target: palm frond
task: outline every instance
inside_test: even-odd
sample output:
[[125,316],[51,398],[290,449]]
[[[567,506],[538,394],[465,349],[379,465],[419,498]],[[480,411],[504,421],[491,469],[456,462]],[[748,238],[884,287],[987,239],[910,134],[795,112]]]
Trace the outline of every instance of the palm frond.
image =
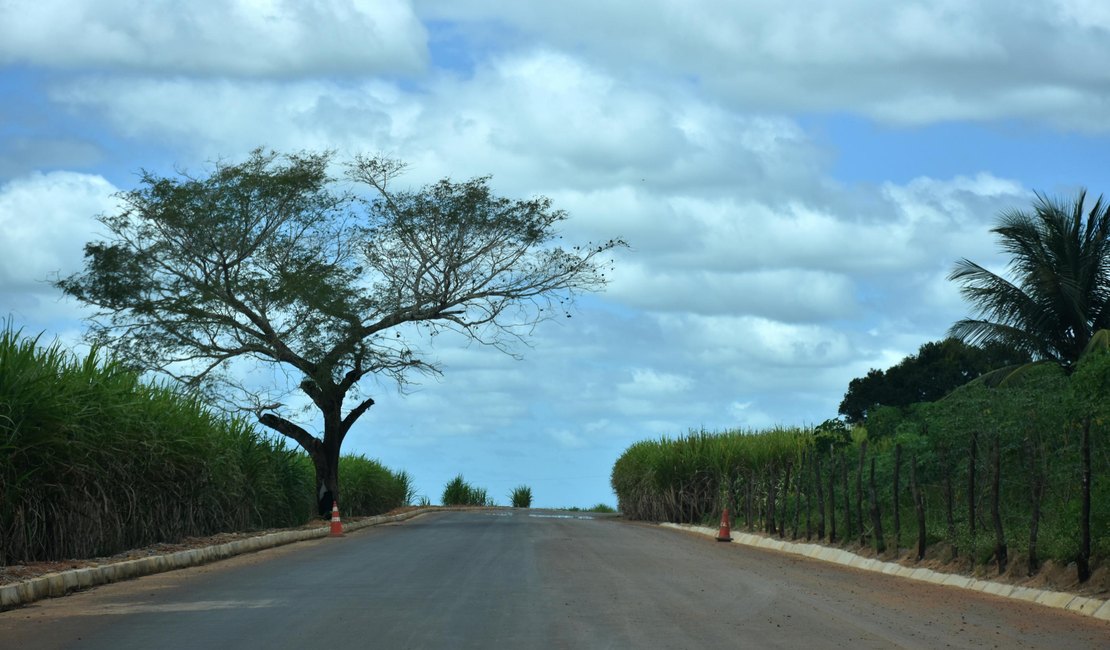
[[1074,364],[1096,331],[1110,327],[1110,209],[1099,196],[1088,208],[1085,191],[1080,191],[1072,202],[1062,201],[1037,192],[1032,211],[1012,210],[1002,212],[992,232],[998,235],[1000,248],[1011,257],[1004,277],[966,259],[959,260],[947,278],[961,284],[960,292],[972,307],[974,317],[959,321],[949,330],[949,334],[974,343],[1001,342],[1029,351],[1037,358],[1052,359],[1065,365]]

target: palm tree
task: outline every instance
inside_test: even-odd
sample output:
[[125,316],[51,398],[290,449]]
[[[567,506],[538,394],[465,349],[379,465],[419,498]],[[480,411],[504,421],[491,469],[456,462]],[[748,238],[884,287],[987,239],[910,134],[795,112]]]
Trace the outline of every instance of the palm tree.
[[1012,255],[1008,270],[1009,278],[998,275],[967,259],[959,261],[948,278],[962,284],[961,293],[973,306],[978,317],[960,320],[950,328],[949,334],[972,344],[997,342],[1028,353],[1036,359],[1056,361],[1070,370],[1082,355],[1093,335],[1101,329],[1110,328],[1110,204],[1104,205],[1101,195],[1084,214],[1086,192],[1082,189],[1073,203],[1063,203],[1038,193],[1031,212],[1016,210],[1003,212],[993,232],[1000,236],[1002,249]]
[[[980,318],[960,320],[950,328],[949,334],[970,343],[999,342],[1027,352],[1037,359],[1058,362],[1070,372],[1086,352],[1107,348],[1110,341],[1110,274],[1110,205],[1104,205],[1101,195],[1084,215],[1086,193],[1082,189],[1074,202],[1066,205],[1037,193],[1033,213],[1017,210],[1002,213],[993,231],[1001,237],[1003,249],[1012,256],[1008,269],[1013,280],[1001,277],[968,260],[960,260],[948,278],[962,284],[961,294],[973,304]],[[1088,413],[1082,419],[1081,454],[1081,549],[1076,559],[1079,582],[1085,582],[1090,577],[1091,439],[1092,416]],[[995,382],[1003,382],[1021,372],[1012,368],[993,372]],[[1088,403],[1099,403],[1098,397],[1088,397]],[[996,515],[996,529],[1002,529]]]

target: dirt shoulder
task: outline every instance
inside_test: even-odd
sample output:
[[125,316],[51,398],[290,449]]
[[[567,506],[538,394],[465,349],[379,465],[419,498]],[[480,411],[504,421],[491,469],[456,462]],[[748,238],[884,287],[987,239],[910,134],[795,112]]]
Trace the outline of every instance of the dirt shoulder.
[[[918,561],[916,548],[900,548],[877,553],[874,549],[856,544],[832,545],[814,540],[782,538],[733,529],[733,536],[750,537],[748,546],[772,547],[776,544],[833,549],[867,560],[874,560],[911,569],[926,569],[949,575],[1019,587],[1065,593],[1086,598],[1110,600],[1110,565],[1092,566],[1091,578],[1081,584],[1075,564],[1066,565],[1050,560],[1042,562],[1036,573],[1029,575],[1029,557],[1024,555],[1015,555],[1008,559],[1006,571],[999,573],[995,562],[973,565],[969,558],[961,556],[947,544],[938,544],[927,548],[925,557]],[[705,535],[717,536],[717,529],[699,526],[663,524]]]
[[1028,556],[1019,554],[1009,559],[1005,573],[999,574],[997,565],[993,562],[975,565],[966,557],[954,556],[949,545],[939,544],[928,548],[924,559],[917,562],[915,549],[902,548],[897,551],[877,556],[871,548],[846,546],[842,549],[861,556],[900,564],[907,567],[924,568],[939,572],[1024,587],[1064,592],[1093,598],[1110,599],[1110,566],[1094,566],[1090,579],[1084,583],[1079,582],[1075,564],[1061,564],[1051,560],[1041,563],[1037,573],[1028,574]]

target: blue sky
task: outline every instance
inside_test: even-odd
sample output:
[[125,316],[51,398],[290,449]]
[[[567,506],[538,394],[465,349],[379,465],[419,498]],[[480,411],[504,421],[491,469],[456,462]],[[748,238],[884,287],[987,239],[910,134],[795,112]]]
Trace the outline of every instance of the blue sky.
[[1110,183],[1110,172],[1104,164],[1091,164],[1110,158],[1105,149],[1110,141],[1104,134],[1067,132],[1030,121],[1003,121],[987,123],[948,122],[907,128],[896,128],[853,115],[825,115],[799,118],[813,136],[836,155],[829,175],[845,183],[907,182],[920,176],[973,175],[987,168],[1000,177],[1025,179],[1033,188],[1065,193],[1065,188],[1083,185],[1096,192]]
[[633,247],[620,255],[608,291],[581,299],[573,318],[539,326],[520,360],[445,337],[424,348],[446,371],[403,394],[389,384],[366,386],[378,403],[347,438],[346,447],[413,474],[421,493],[437,502],[443,485],[459,472],[503,503],[515,485],[531,484],[539,506],[615,504],[607,479],[615,458],[634,441],[688,430],[816,424],[834,415],[850,379],[889,366],[945,332],[967,309],[946,275],[959,257],[1002,267],[989,230],[1000,210],[1029,205],[1035,190],[1070,197],[1082,185],[1096,195],[1110,190],[1110,5],[1094,0],[884,2],[803,0],[786,4],[700,0],[497,2],[490,0],[195,0],[191,2],[16,0],[0,4],[0,309],[16,326],[79,346],[82,308],[61,298],[46,280],[79,269],[83,243],[98,236],[94,215],[114,210],[113,193],[133,187],[138,169],[204,171],[207,160],[241,158],[257,146],[392,154],[410,162],[410,184],[491,174],[496,191],[511,197],[546,195],[571,215],[563,234],[572,242],[624,237]]

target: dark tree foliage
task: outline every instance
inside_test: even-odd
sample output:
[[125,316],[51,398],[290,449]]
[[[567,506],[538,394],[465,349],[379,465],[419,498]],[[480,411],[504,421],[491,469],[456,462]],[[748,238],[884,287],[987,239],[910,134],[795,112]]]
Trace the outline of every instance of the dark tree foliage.
[[838,411],[851,423],[871,422],[869,416],[876,408],[884,406],[902,409],[916,403],[936,401],[960,386],[992,370],[1031,361],[1028,354],[999,343],[989,343],[981,347],[967,344],[954,337],[924,344],[916,354],[907,357],[886,371],[873,369],[864,377],[853,379]]
[[[405,384],[413,374],[440,372],[438,365],[419,350],[418,341],[447,330],[503,350],[524,339],[538,322],[565,313],[563,308],[578,292],[602,289],[609,260],[600,258],[623,241],[565,248],[558,245],[558,226],[568,216],[543,197],[521,200],[496,197],[483,177],[457,183],[446,179],[416,190],[396,190],[390,185],[405,165],[386,158],[357,157],[345,164],[346,178],[332,178],[332,154],[306,153],[283,155],[256,150],[241,164],[219,164],[206,176],[164,177],[144,171],[138,188],[120,194],[121,212],[100,217],[109,239],[86,245],[84,271],[56,282],[65,293],[97,308],[89,335],[145,370],[160,371],[254,413],[260,423],[296,441],[314,460],[322,515],[339,495],[338,460],[345,435],[374,402],[359,386],[369,376]],[[315,412],[317,427],[305,422],[302,411]]]
[[[1099,424],[1110,422],[1110,402],[1105,398],[1110,392],[1110,331],[1100,330],[1093,337],[1076,371],[1074,384],[1081,430],[1080,448],[1081,460],[1080,479],[1081,509],[1079,530],[1080,536],[1080,547],[1076,562],[1079,582],[1085,582],[1090,578],[1092,541],[1091,508],[1093,474],[1092,469],[1092,434]],[[1105,433],[1102,438],[1101,453],[1105,454]]]
[[818,452],[824,454],[831,454],[851,444],[851,429],[844,421],[836,418],[830,418],[813,429],[814,445]]

